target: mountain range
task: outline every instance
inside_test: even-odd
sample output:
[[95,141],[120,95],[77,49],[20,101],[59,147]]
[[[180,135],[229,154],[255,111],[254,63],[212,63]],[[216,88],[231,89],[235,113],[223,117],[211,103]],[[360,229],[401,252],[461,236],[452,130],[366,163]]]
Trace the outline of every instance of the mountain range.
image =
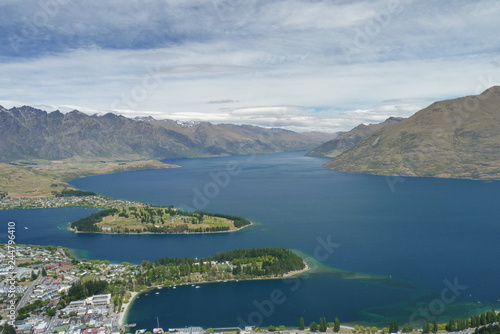
[[477,179],[500,179],[500,86],[494,86],[480,94],[436,102],[400,122],[392,123],[378,130],[348,150],[340,154],[323,166],[336,170],[348,172],[387,175],[443,177]]
[[151,117],[133,119],[111,113],[100,116],[96,115],[88,115],[77,110],[64,114],[57,110],[49,113],[29,106],[7,109],[0,106],[0,160],[5,162],[22,159],[39,159],[56,160],[77,157],[85,158],[130,159],[156,159],[262,153],[302,150],[309,150],[334,137],[334,135],[320,132],[299,133],[281,129],[270,129],[247,125],[221,124],[217,125],[206,122],[190,122],[186,123],[170,120],[157,120]]

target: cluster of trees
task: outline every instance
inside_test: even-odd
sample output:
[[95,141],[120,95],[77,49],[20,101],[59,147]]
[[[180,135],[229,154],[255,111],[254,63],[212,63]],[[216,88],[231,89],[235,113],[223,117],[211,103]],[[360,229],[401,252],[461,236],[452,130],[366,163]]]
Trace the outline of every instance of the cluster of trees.
[[498,324],[489,324],[489,325],[481,327],[482,328],[476,328],[476,331],[475,329],[474,334],[500,334],[500,325]]
[[65,189],[60,192],[55,194],[56,197],[69,197],[74,196],[78,197],[89,196],[94,196],[97,194],[96,193],[88,191],[77,190],[71,189]]
[[304,269],[305,265],[301,257],[297,255],[288,249],[267,247],[267,248],[242,249],[232,250],[225,252],[218,253],[203,260],[210,261],[224,262],[228,261],[237,266],[241,267],[243,272],[245,272],[246,268],[252,268],[248,274],[259,276],[279,276],[289,272]]
[[197,211],[194,213],[199,213],[199,214],[228,219],[233,221],[236,228],[240,228],[252,224],[249,220],[242,217],[227,214],[209,213],[201,211]]
[[190,258],[171,258],[169,257],[161,258],[152,263],[148,261],[143,261],[141,273],[138,278],[138,284],[144,285],[163,284],[167,284],[178,282],[183,279],[187,282],[189,275],[195,274],[205,280],[228,279],[241,279],[259,277],[280,276],[291,271],[303,269],[305,264],[300,257],[291,251],[281,248],[261,248],[259,249],[247,249],[235,250],[219,253],[213,256],[200,259]]
[[468,320],[470,324],[470,327],[478,327],[482,325],[492,324],[496,322],[500,322],[500,313],[496,313],[494,309],[492,309],[492,310],[481,313],[483,314],[478,315],[474,315],[469,319]]
[[[327,322],[326,318],[324,317],[323,317],[319,319],[319,324],[314,321],[309,325],[309,330],[312,332],[326,332],[328,328],[332,328],[333,332],[338,332],[340,329],[340,320],[336,317],[334,321],[335,322]],[[299,321],[299,330],[304,330],[305,328],[305,323],[304,318],[300,318]]]
[[4,334],[16,334],[16,332],[15,327],[10,325],[7,323],[6,323],[2,326],[1,324],[0,327],[0,332]]
[[[490,310],[477,315],[473,315],[469,318],[457,318],[459,319],[450,318],[448,322],[444,327],[448,332],[462,331],[469,328],[477,328],[485,325],[492,324],[496,322],[500,322],[500,313],[497,314],[494,310]],[[424,334],[431,333],[437,333],[438,330],[442,328],[434,321],[432,327],[427,320],[423,325],[422,331]]]
[[40,300],[42,299],[38,299],[31,303],[27,305],[26,305],[18,310],[18,314],[16,318],[16,320],[22,320],[30,316],[30,313],[41,309],[48,304],[48,301]]
[[101,232],[101,228],[99,228],[96,224],[102,222],[103,218],[118,213],[118,209],[113,208],[111,209],[106,209],[83,218],[71,223],[71,228],[75,229],[82,232]]
[[70,288],[67,293],[63,298],[66,304],[72,301],[77,300],[81,300],[94,295],[99,294],[105,293],[107,291],[108,283],[102,280],[90,280],[86,282],[78,282],[73,284]]

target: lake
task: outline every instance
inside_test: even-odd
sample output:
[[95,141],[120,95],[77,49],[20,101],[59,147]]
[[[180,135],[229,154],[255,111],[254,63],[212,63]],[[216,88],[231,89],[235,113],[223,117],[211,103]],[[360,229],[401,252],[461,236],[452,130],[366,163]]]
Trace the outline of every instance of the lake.
[[[320,272],[305,277],[295,291],[289,291],[290,282],[282,280],[210,284],[194,289],[190,286],[161,291],[159,295],[140,296],[130,313],[129,320],[145,328],[154,327],[158,315],[162,327],[181,327],[192,324],[208,327],[239,325],[241,318],[249,324],[297,325],[299,316],[304,316],[307,324],[324,316],[331,322],[336,315],[343,321],[367,321],[384,324],[393,318],[403,322],[422,320],[421,309],[431,308],[431,313],[444,319],[491,307],[500,300],[498,280],[500,273],[498,237],[500,230],[499,222],[500,182],[423,178],[402,178],[342,173],[320,167],[327,159],[303,156],[305,152],[210,158],[169,160],[165,162],[183,166],[175,169],[128,172],[82,178],[70,182],[79,188],[118,198],[243,216],[253,221],[254,225],[240,232],[204,235],[108,235],[74,234],[63,229],[67,223],[96,211],[88,208],[70,208],[0,211],[2,221],[13,219],[30,229],[19,230],[19,242],[31,244],[52,244],[75,248],[81,257],[136,262],[167,256],[184,256],[203,257],[221,251],[237,248],[275,246],[295,249],[310,256],[323,265]],[[286,300],[273,306],[272,312],[257,307],[263,301],[268,301],[273,290],[283,291]],[[336,268],[366,274],[366,279],[354,280],[340,279],[327,269]],[[383,275],[386,279],[375,281],[371,275]]]

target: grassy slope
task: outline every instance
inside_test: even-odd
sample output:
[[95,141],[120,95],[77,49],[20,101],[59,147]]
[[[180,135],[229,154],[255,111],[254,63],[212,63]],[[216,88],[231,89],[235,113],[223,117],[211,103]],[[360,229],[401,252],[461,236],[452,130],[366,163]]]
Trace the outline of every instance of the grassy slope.
[[500,100],[500,87],[493,87],[481,95],[437,102],[418,112],[411,117],[399,123],[392,124],[376,132],[350,150],[324,165],[329,168],[349,172],[389,175],[425,176],[482,179],[500,179]]
[[200,228],[223,227],[227,227],[231,230],[235,230],[234,222],[228,219],[204,215],[203,223],[199,224],[191,224],[192,217],[187,217],[188,224],[184,223],[183,215],[173,215],[163,212],[163,209],[158,207],[149,207],[158,210],[162,210],[162,215],[154,215],[154,224],[144,222],[140,217],[137,218],[133,216],[134,211],[140,214],[145,212],[145,208],[136,208],[136,210],[132,211],[128,208],[122,208],[128,217],[120,217],[118,213],[104,218],[101,223],[96,224],[103,229],[103,232],[109,232],[113,229],[119,228],[122,234],[125,227],[132,232],[144,232],[147,225],[155,225],[161,227],[173,227],[186,226],[189,230],[189,231]]
[[7,192],[10,198],[36,198],[53,196],[52,191],[59,192],[64,189],[76,189],[64,181],[66,181],[76,178],[93,175],[103,174],[126,171],[146,169],[159,169],[177,167],[153,160],[145,161],[109,161],[101,160],[97,161],[87,160],[68,159],[61,161],[50,161],[42,160],[30,161],[28,165],[23,162],[14,162],[16,165],[0,163],[0,192]]

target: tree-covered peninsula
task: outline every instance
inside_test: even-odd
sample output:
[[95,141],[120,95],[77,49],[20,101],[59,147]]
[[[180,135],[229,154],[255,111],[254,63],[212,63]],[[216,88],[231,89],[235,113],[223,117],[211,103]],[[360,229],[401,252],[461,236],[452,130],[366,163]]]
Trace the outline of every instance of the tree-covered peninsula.
[[199,211],[191,212],[183,211],[172,207],[150,206],[138,207],[130,206],[132,207],[111,208],[95,213],[71,223],[71,229],[78,232],[97,233],[129,234],[132,233],[162,233],[166,234],[189,233],[199,233],[222,232],[234,231],[251,224],[249,220],[237,216],[222,214],[217,214]]
[[273,278],[282,277],[290,273],[306,269],[306,265],[302,258],[290,250],[282,248],[257,248],[253,249],[241,249],[218,253],[212,256],[200,259],[192,258],[161,258],[153,262],[143,261],[140,268],[140,272],[137,276],[137,284],[145,286],[164,285],[187,283],[206,282],[222,280],[239,280],[261,278]]

